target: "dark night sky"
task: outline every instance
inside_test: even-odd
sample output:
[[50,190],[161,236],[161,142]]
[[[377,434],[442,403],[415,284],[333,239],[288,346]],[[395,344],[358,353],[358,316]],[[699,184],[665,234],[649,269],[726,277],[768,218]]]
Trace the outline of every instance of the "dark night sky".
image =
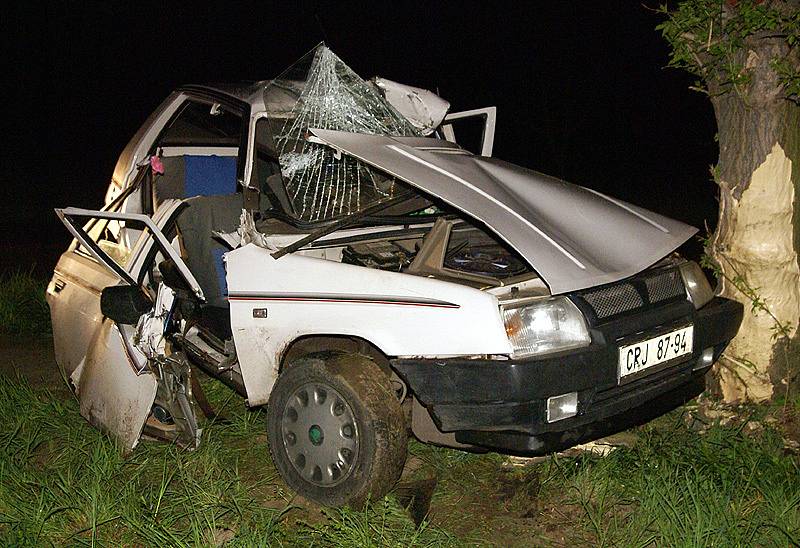
[[[18,263],[48,270],[68,239],[51,208],[70,205],[98,208],[118,154],[147,115],[174,88],[185,83],[266,79],[275,75],[322,39],[362,77],[376,75],[438,91],[458,110],[494,105],[498,106],[497,157],[587,186],[700,227],[716,220],[715,192],[707,171],[717,154],[713,113],[708,99],[687,89],[693,79],[677,70],[665,69],[668,49],[654,27],[661,19],[637,1],[586,2],[575,0],[498,3],[441,2],[353,4],[330,2],[296,3],[205,6],[182,3],[113,5],[89,1],[38,6],[25,3],[4,14],[4,38],[12,67],[5,85],[6,121],[2,190],[3,247],[20,252]],[[658,0],[643,0],[654,7]]]

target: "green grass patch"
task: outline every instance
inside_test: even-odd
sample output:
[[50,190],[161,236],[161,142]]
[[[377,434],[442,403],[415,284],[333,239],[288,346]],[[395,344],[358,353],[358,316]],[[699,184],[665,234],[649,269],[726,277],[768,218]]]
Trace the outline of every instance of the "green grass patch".
[[407,512],[399,506],[393,497],[389,496],[380,501],[367,505],[364,509],[357,511],[348,508],[336,509],[327,509],[323,512],[328,519],[322,524],[317,526],[308,524],[298,531],[292,541],[302,546],[318,546],[327,548],[350,547],[378,548],[387,547],[462,547],[464,543],[448,532],[424,522],[417,528],[409,518]]
[[50,324],[49,309],[45,299],[46,281],[36,277],[30,272],[19,271],[9,274],[0,274],[0,331],[15,334],[38,334],[50,332]]
[[218,383],[209,385],[208,396],[229,420],[229,424],[205,424],[202,446],[193,452],[166,443],[144,442],[126,458],[112,440],[83,421],[74,398],[64,402],[45,390],[33,390],[23,379],[0,376],[0,546],[90,545],[209,546],[228,538],[227,546],[303,545],[334,546],[427,546],[457,544],[448,534],[426,525],[418,529],[391,497],[360,510],[343,509],[320,512],[292,505],[292,496],[277,475],[269,457],[263,413],[245,410],[240,399]]
[[[575,457],[556,456],[526,467],[503,466],[503,457],[495,454],[475,455],[412,443],[411,452],[424,461],[440,481],[432,506],[432,523],[478,543],[504,546],[557,545],[631,546],[783,546],[800,544],[800,456],[787,452],[778,430],[768,426],[748,435],[744,423],[728,426],[713,425],[703,435],[687,427],[682,409],[638,429],[638,440],[631,448],[621,447],[602,457],[588,453]],[[748,412],[753,416],[766,409],[754,408]]]
[[555,457],[521,468],[506,467],[504,457],[494,454],[477,455],[410,442],[410,456],[419,466],[413,476],[438,478],[428,519],[418,528],[392,494],[361,509],[325,509],[297,504],[272,465],[266,443],[264,414],[244,409],[240,398],[219,383],[203,380],[208,398],[229,422],[205,423],[201,448],[192,452],[164,443],[144,442],[129,456],[123,456],[114,442],[80,418],[75,398],[63,400],[47,391],[31,388],[23,379],[0,376],[0,546],[84,545],[207,546],[227,540],[226,546],[460,546],[469,545],[758,546],[791,545],[800,541],[800,459],[786,452],[777,431],[767,427],[752,435],[741,426],[712,426],[704,435],[689,429],[678,411],[640,429],[636,445],[618,449],[605,456]]
[[553,458],[546,466],[545,497],[557,492],[564,502],[582,509],[583,540],[599,546],[764,546],[797,545],[800,541],[800,464],[797,458],[785,454],[782,440],[776,431],[768,429],[756,436],[744,435],[743,426],[714,426],[701,435],[686,428],[679,411],[639,430],[640,438],[634,447],[618,449],[605,457],[585,456],[569,459]]

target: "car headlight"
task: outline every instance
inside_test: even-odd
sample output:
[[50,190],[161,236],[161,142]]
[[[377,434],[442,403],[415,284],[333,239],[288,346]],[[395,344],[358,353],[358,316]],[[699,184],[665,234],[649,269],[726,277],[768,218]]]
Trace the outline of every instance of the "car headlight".
[[518,358],[555,352],[589,345],[591,339],[583,315],[571,301],[564,297],[552,297],[502,308],[506,331],[513,348],[513,357]]
[[693,261],[688,261],[681,264],[679,268],[688,297],[696,309],[699,309],[713,299],[714,292],[699,265]]

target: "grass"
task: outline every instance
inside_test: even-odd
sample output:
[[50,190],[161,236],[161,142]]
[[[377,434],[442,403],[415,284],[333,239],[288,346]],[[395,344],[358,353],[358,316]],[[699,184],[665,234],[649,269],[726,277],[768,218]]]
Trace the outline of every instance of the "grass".
[[392,494],[361,509],[322,510],[297,503],[278,476],[268,456],[262,412],[247,411],[223,385],[206,383],[209,398],[231,424],[205,424],[202,447],[193,453],[168,444],[144,442],[129,456],[123,456],[113,442],[81,419],[75,399],[32,388],[22,379],[0,376],[0,546],[82,545],[210,546],[228,539],[226,546],[462,546],[466,544],[529,545],[714,546],[791,545],[800,541],[800,464],[796,455],[786,455],[777,432],[768,428],[758,435],[746,434],[743,426],[713,426],[703,435],[688,428],[680,413],[673,413],[641,429],[635,446],[619,449],[606,456],[555,457],[525,468],[505,468],[501,455],[475,455],[411,442],[410,454],[420,465],[416,474],[439,478],[428,521],[417,528]]
[[757,434],[746,434],[746,420],[725,427],[715,423],[703,435],[687,427],[684,410],[679,410],[637,430],[639,438],[631,448],[621,447],[603,457],[586,453],[577,457],[553,457],[535,465],[512,469],[502,467],[499,455],[472,455],[418,445],[411,450],[432,464],[440,481],[433,505],[433,522],[448,529],[500,545],[687,546],[788,546],[800,544],[800,456],[785,451],[783,440],[777,429],[767,428]]
[[38,334],[50,332],[50,324],[49,309],[45,299],[45,291],[47,282],[34,276],[31,272],[18,271],[10,274],[0,274],[0,331],[15,334]]
[[452,541],[446,533],[427,526],[419,529],[392,499],[383,500],[359,511],[344,509],[323,514],[291,505],[291,495],[277,476],[268,456],[261,413],[244,411],[239,400],[230,400],[224,387],[213,387],[210,396],[214,401],[237,401],[223,409],[231,424],[206,424],[201,448],[191,452],[166,444],[144,442],[128,457],[124,457],[112,441],[81,419],[75,399],[62,400],[46,390],[34,391],[23,379],[0,376],[0,546],[86,545],[207,546],[222,538],[231,538],[225,546],[302,545],[335,546],[439,546]]
[[703,436],[687,429],[680,415],[674,414],[644,428],[635,447],[615,451],[603,458],[588,456],[575,459],[552,459],[547,466],[549,490],[567,494],[566,499],[582,508],[586,539],[597,545],[658,546],[765,546],[796,545],[800,542],[800,463],[797,458],[785,455],[782,440],[775,430],[768,430],[754,438],[743,433],[744,422],[737,426],[713,426]]
[[409,518],[405,510],[401,508],[393,497],[387,497],[383,500],[369,505],[362,511],[353,511],[348,508],[325,510],[326,522],[319,525],[307,525],[298,532],[293,542],[307,546],[318,546],[336,548],[343,546],[353,546],[374,548],[387,547],[416,547],[447,546],[460,547],[464,544],[453,535],[439,528],[433,527],[425,521],[418,529]]

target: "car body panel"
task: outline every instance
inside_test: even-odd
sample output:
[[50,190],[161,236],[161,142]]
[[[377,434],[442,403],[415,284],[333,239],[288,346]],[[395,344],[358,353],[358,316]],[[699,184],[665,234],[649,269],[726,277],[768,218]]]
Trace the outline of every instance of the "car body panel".
[[95,260],[70,249],[62,255],[55,269],[53,277],[47,288],[46,298],[50,308],[54,347],[56,361],[69,377],[85,359],[88,350],[96,332],[104,319],[100,309],[100,294],[103,288],[120,282],[118,276]]
[[[590,347],[558,355],[506,360],[453,358],[434,361],[416,358],[392,360],[393,366],[414,390],[416,396],[426,407],[441,430],[455,433],[459,441],[531,456],[552,452],[596,437],[600,429],[608,434],[651,419],[697,395],[704,388],[703,377],[736,333],[741,322],[744,308],[741,303],[718,297],[697,311],[688,301],[674,301],[651,308],[646,315],[634,314],[592,325],[594,343]],[[675,358],[663,369],[655,369],[629,383],[620,382],[617,371],[619,349],[631,335],[638,340],[688,324],[694,327],[695,338],[691,353]],[[579,413],[572,417],[549,423],[545,410],[548,398],[570,392],[578,393]],[[671,392],[683,396],[653,415],[647,414],[647,408],[655,404],[662,395]],[[714,354],[710,361],[702,358],[707,351]]]
[[[51,313],[56,361],[73,384],[80,404],[80,412],[90,423],[118,439],[123,450],[130,451],[136,446],[156,394],[156,380],[152,374],[138,375],[131,362],[135,358],[120,331],[113,321],[104,317],[100,309],[100,294],[103,288],[120,283],[119,277],[105,266],[71,249],[61,256],[53,280],[48,287],[47,298]],[[64,283],[61,290],[55,292],[55,284]]]
[[116,438],[124,451],[130,451],[136,447],[155,398],[158,381],[152,373],[138,374],[140,357],[130,343],[133,329],[123,331],[110,319],[104,318],[88,347],[89,351],[81,367],[72,375],[80,405],[80,412],[90,423]]
[[[162,211],[154,218],[141,214],[68,208],[56,210],[59,217],[82,246],[79,252],[76,242],[60,258],[53,280],[48,288],[48,302],[51,308],[57,362],[65,371],[74,385],[80,404],[80,412],[90,423],[114,436],[124,451],[130,451],[137,445],[156,395],[157,379],[146,367],[147,359],[133,344],[135,330],[133,326],[118,325],[110,319],[104,317],[100,308],[100,296],[104,288],[121,283],[134,284],[152,245],[157,245],[162,253],[175,261],[179,271],[201,299],[202,291],[193,276],[159,228],[180,206],[180,200],[166,201]],[[147,236],[138,240],[126,267],[119,265],[90,239],[78,219],[105,219],[138,221],[147,226]],[[86,256],[87,251],[94,259]]]
[[[232,329],[250,406],[265,403],[278,372],[281,354],[290,343],[306,335],[345,335],[366,339],[387,355],[441,356],[446,355],[503,354],[511,351],[495,296],[470,287],[429,278],[373,269],[295,254],[276,259],[264,248],[250,244],[226,254],[226,262]],[[254,318],[254,309],[265,309],[265,317]]]
[[328,130],[314,129],[313,134],[331,146],[393,175],[412,185],[441,199],[483,222],[517,251],[543,278],[555,295],[617,281],[635,274],[656,263],[691,237],[698,230],[685,224],[587,189],[504,162],[468,154],[438,153],[408,146],[388,136],[358,134]]

